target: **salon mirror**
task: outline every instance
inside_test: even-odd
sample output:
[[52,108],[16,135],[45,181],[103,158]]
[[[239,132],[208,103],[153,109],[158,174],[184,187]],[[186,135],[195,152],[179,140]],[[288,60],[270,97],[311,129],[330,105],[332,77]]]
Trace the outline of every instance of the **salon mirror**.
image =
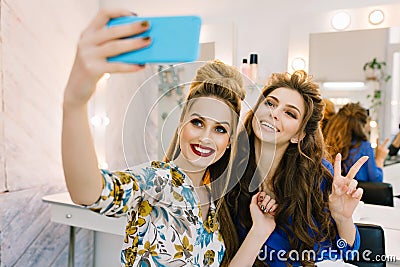
[[[292,25],[289,38],[288,59],[288,71],[293,71],[290,67],[293,60],[297,58],[303,58],[307,64],[305,68],[320,84],[323,97],[334,99],[337,108],[348,102],[359,102],[368,109],[371,105],[371,99],[366,96],[373,94],[377,87],[382,93],[381,99],[382,103],[377,116],[379,137],[384,138],[397,133],[400,119],[400,109],[399,105],[400,99],[400,18],[396,15],[400,10],[400,4],[369,6],[361,8],[341,10],[334,10],[298,16]],[[364,64],[375,59],[386,62],[385,72],[392,77],[389,81],[377,83],[366,78],[363,68]],[[332,24],[332,18],[339,12],[345,12],[349,14],[350,22],[347,28],[340,30],[335,29]],[[377,9],[382,10],[384,14],[384,20],[378,24],[374,24],[369,21],[369,14]],[[331,83],[328,88],[327,82]]]
[[[323,96],[332,100],[336,105],[337,109],[349,102],[360,102],[365,108],[370,109],[373,120],[379,122],[380,132],[387,136],[397,133],[397,127],[399,120],[399,75],[400,63],[399,59],[400,51],[400,44],[393,41],[400,33],[396,27],[386,28],[349,31],[322,33],[311,33],[309,40],[309,71],[320,84],[321,89]],[[380,62],[385,62],[386,65],[382,67],[384,72],[391,77],[389,80],[380,79],[380,80],[371,79],[363,68],[367,62],[371,62],[375,58]],[[373,100],[373,96],[380,90],[380,99]],[[374,101],[381,101],[381,105],[374,105]]]

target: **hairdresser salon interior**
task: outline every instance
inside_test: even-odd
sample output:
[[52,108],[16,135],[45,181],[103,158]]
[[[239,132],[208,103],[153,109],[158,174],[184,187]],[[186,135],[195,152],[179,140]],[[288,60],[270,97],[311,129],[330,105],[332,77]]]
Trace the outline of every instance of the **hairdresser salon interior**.
[[366,138],[375,154],[379,147],[386,153],[378,167],[383,178],[379,181],[365,181],[358,183],[364,193],[353,214],[353,222],[360,226],[361,248],[380,255],[385,260],[357,263],[332,262],[322,266],[341,266],[347,264],[362,266],[400,266],[400,6],[399,0],[338,0],[332,1],[310,0],[301,1],[287,0],[274,1],[248,0],[172,0],[168,1],[154,0],[143,1],[133,0],[0,0],[0,93],[0,267],[95,266],[120,266],[120,253],[125,235],[126,216],[116,218],[104,216],[72,202],[65,182],[61,148],[64,93],[77,50],[77,44],[82,32],[101,9],[125,8],[140,17],[180,16],[193,15],[201,17],[198,58],[194,63],[146,63],[142,71],[127,73],[106,73],[97,81],[95,93],[87,105],[88,120],[99,168],[111,170],[125,169],[133,164],[147,162],[151,159],[162,159],[174,135],[179,116],[168,119],[171,113],[179,113],[186,96],[188,86],[198,67],[206,61],[218,59],[227,64],[236,66],[245,76],[244,85],[246,97],[242,105],[240,122],[253,106],[272,73],[305,70],[319,86],[322,97],[330,101],[334,114],[349,103],[358,103],[367,111]]

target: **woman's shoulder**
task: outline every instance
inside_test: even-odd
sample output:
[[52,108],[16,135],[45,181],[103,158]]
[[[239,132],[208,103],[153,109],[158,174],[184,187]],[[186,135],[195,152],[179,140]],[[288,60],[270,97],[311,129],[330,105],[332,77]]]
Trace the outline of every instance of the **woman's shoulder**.
[[[172,162],[155,161],[151,161],[133,167],[128,169],[127,171],[143,183],[147,189],[151,188],[154,185],[162,184],[166,184],[170,181],[172,185],[177,187],[185,184],[186,179],[186,175]],[[157,178],[156,180],[153,178]]]
[[363,155],[367,153],[371,153],[372,150],[373,152],[372,144],[367,140],[363,140],[365,141],[361,141],[359,151],[358,149],[358,154],[359,154]]
[[[171,169],[177,169],[177,167],[173,164],[161,161],[151,161],[149,162],[145,162],[128,168],[124,171],[122,172],[128,173],[135,176],[153,176],[157,174],[157,176],[166,176],[167,173],[170,173]],[[165,173],[164,175],[162,174]]]
[[363,140],[362,142],[361,140],[361,146],[364,147],[371,147],[371,143],[367,140]]
[[156,161],[150,161],[146,162],[129,167],[128,168],[126,171],[131,171],[147,169],[170,169],[172,165],[172,167],[177,168],[172,162]]

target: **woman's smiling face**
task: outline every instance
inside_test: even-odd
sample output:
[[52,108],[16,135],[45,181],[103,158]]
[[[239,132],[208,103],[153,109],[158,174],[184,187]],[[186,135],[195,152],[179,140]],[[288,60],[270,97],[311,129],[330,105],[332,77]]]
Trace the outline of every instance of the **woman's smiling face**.
[[188,171],[200,171],[204,170],[209,166],[217,161],[222,157],[230,143],[230,136],[232,129],[233,113],[228,105],[219,99],[211,97],[200,97],[195,99],[184,118],[184,121],[181,123],[179,133],[179,142],[181,153],[175,161],[179,167]]
[[301,95],[295,90],[281,87],[274,90],[267,96],[264,102],[260,104],[257,110],[255,111],[252,123],[252,125],[255,135],[260,141],[274,143],[278,146],[287,145],[293,140],[297,140],[302,137],[298,132],[302,121],[304,117],[305,109],[304,101]]

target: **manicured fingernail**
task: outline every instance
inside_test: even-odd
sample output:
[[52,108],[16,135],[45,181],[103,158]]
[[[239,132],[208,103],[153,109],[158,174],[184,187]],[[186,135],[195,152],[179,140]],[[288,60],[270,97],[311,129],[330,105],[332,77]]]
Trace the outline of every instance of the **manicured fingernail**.
[[141,22],[141,26],[144,27],[144,28],[149,26],[149,21],[146,20]]
[[144,67],[146,65],[144,64],[137,64],[141,67]]
[[263,212],[265,209],[264,204],[263,206],[262,204],[260,208]]
[[145,36],[147,37],[143,37],[142,40],[145,41],[149,41],[150,40],[150,36]]
[[263,200],[264,198],[264,196],[262,195],[260,195],[260,200]]
[[137,13],[133,12],[131,12],[132,16],[137,16]]

